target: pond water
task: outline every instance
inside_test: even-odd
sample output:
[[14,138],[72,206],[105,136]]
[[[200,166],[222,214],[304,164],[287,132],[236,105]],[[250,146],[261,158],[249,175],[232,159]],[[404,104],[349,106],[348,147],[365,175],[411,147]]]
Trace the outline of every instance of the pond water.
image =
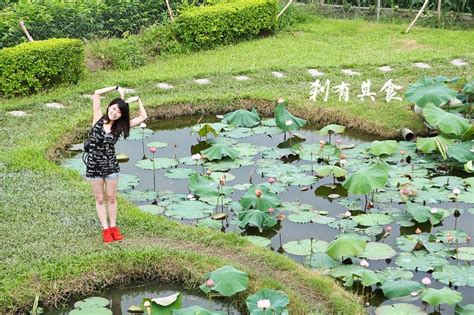
[[[306,138],[297,149],[300,159],[291,148],[298,140],[278,131],[272,119],[265,120],[265,126],[252,129],[242,128],[221,132],[217,138],[210,134],[207,138],[221,141],[238,150],[238,164],[210,162],[199,166],[190,157],[201,149],[205,139],[192,132],[192,127],[201,117],[182,118],[150,122],[144,132],[139,128],[133,132],[135,140],[119,140],[115,151],[128,155],[129,161],[121,164],[121,174],[132,174],[139,177],[139,183],[129,185],[134,188],[124,195],[149,212],[166,215],[184,223],[204,225],[227,232],[234,231],[246,236],[260,236],[251,240],[278,252],[287,255],[311,268],[321,268],[349,285],[351,280],[362,277],[359,264],[363,258],[367,258],[370,270],[375,271],[376,282],[363,288],[371,313],[377,306],[401,303],[417,305],[429,312],[433,312],[433,307],[427,307],[420,297],[422,290],[415,286],[418,296],[406,294],[402,297],[387,298],[380,287],[382,283],[393,282],[398,295],[404,284],[408,287],[428,276],[432,283],[427,287],[439,289],[446,287],[461,293],[463,298],[461,305],[474,304],[474,275],[472,244],[468,236],[474,235],[473,192],[465,181],[466,174],[442,174],[434,172],[441,164],[438,160],[415,153],[415,143],[400,142],[396,153],[383,158],[390,166],[388,184],[374,194],[374,207],[364,212],[365,197],[348,194],[339,181],[331,176],[321,178],[314,176],[326,164],[318,158],[330,157],[330,166],[339,161],[340,153],[332,153],[335,146],[326,143],[321,154],[320,140],[328,141],[328,137],[315,133],[321,126],[307,126],[296,133]],[[250,182],[254,185],[265,184],[283,203],[268,214],[279,222],[271,228],[264,228],[262,233],[255,227],[238,227],[244,221],[235,214],[241,211],[238,203],[248,190]],[[337,146],[346,156],[346,170],[350,174],[364,168],[370,160],[378,160],[366,152],[374,138],[346,131],[342,135],[332,136],[332,143],[338,142]],[[190,203],[189,176],[196,171],[204,175],[210,168],[214,183],[218,183],[222,173],[217,170],[227,173],[224,187],[235,188],[224,200],[225,206],[221,206],[222,198],[196,198],[208,202],[208,206]],[[386,244],[381,247],[373,247],[367,255],[344,260],[345,267],[325,254],[327,245],[342,234],[364,239],[372,244]],[[430,213],[442,213],[442,219],[432,227],[430,223],[415,219],[404,203],[400,203],[399,184],[408,185],[413,193],[409,197],[413,205],[437,208]],[[150,166],[152,156],[146,144],[157,141],[156,164],[155,180]],[[77,156],[64,164],[84,172],[84,167]],[[466,257],[456,259],[453,250],[459,247],[468,248]],[[223,212],[229,215],[225,221],[210,220],[211,214]],[[454,305],[442,304],[440,312],[445,315],[454,313]],[[351,290],[362,292],[362,286],[355,280]],[[452,191],[455,187],[462,190],[454,203]],[[215,122],[215,117],[201,118],[201,123]],[[277,220],[277,214],[285,214],[286,219]],[[268,184],[269,178],[276,178],[276,183]],[[123,183],[134,181],[121,176]],[[460,273],[463,279],[452,280]],[[170,160],[185,162],[174,165]],[[193,211],[200,211],[201,215],[194,215]],[[199,186],[193,195],[199,195]],[[355,270],[349,270],[351,261]],[[458,265],[461,269],[448,269]],[[392,231],[386,233],[388,224]],[[177,169],[183,169],[183,173],[177,173]],[[183,202],[183,207],[175,206]]]
[[[131,287],[121,288],[113,288],[104,292],[103,297],[109,300],[109,308],[114,315],[121,315],[130,314],[127,310],[133,305],[142,305],[144,298],[156,298],[169,296],[178,292],[181,292],[181,308],[186,308],[191,306],[198,305],[209,310],[218,311],[222,311],[226,314],[233,315],[239,315],[242,313],[225,299],[209,299],[201,292],[189,290],[183,290],[183,287],[175,284],[166,284],[148,283]],[[57,310],[44,312],[47,315],[67,315],[70,311],[74,310],[74,305],[75,301],[69,303],[67,307]]]

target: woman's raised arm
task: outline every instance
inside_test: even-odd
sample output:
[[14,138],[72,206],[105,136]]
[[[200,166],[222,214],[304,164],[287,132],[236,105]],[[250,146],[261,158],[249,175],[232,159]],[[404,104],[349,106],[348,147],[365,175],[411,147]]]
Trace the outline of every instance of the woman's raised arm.
[[139,116],[136,117],[130,120],[130,126],[131,128],[137,126],[148,118],[148,116],[141,100],[138,96],[128,98],[126,102],[129,103],[136,101],[138,102],[139,110]]
[[100,103],[101,95],[108,92],[116,90],[119,92],[121,100],[122,98],[123,100],[125,95],[123,89],[117,85],[118,86],[107,87],[100,89],[99,89],[94,92],[93,99],[93,125],[101,118],[103,114],[102,113]]

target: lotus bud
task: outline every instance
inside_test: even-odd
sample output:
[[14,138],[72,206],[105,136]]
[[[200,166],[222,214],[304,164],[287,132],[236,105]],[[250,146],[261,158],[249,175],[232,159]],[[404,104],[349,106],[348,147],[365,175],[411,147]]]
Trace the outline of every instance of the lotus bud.
[[325,144],[325,141],[324,140],[320,140],[319,143],[322,148]]
[[343,166],[347,165],[347,160],[346,159],[342,159],[339,161],[339,165],[342,167],[345,167]]
[[386,227],[385,225],[384,231],[386,234],[390,234],[392,230],[392,229],[391,225],[387,225]]
[[369,201],[367,205],[367,208],[370,209],[374,208],[374,203],[371,201]]
[[401,194],[406,196],[410,195],[411,191],[410,193],[410,189],[406,188],[404,188],[401,190]]
[[286,126],[291,126],[293,123],[293,121],[291,120],[286,120],[285,123]]
[[219,181],[221,186],[224,186],[225,184],[226,179],[226,175],[224,174],[220,177]]
[[143,305],[145,308],[149,308],[151,305],[150,301],[146,300],[148,301],[145,301]]
[[270,213],[270,214],[274,212],[274,208],[268,208],[268,213]]
[[344,217],[349,218],[352,216],[351,212],[349,211],[347,211],[344,213]]
[[403,155],[407,152],[403,150],[400,150],[400,154]]
[[263,310],[270,308],[271,304],[270,300],[268,299],[261,299],[263,300],[258,300],[257,303],[257,308]]
[[212,279],[208,279],[205,284],[205,286],[209,288],[214,286],[215,284],[213,280]]
[[198,154],[193,154],[191,157],[192,160],[200,160],[202,158],[201,154],[197,153]]
[[368,267],[369,267],[369,262],[368,264],[367,260],[363,259],[360,261],[360,266],[365,268]]
[[432,283],[430,279],[431,278],[425,277],[424,277],[421,282],[422,282],[423,285],[428,286]]
[[339,156],[339,159],[346,159],[346,155],[343,153],[342,152]]
[[276,182],[276,179],[272,177],[271,176],[268,180],[269,183],[272,184]]
[[471,240],[471,236],[467,236],[466,238],[467,242],[470,242]]
[[256,197],[259,197],[257,198],[261,197],[262,193],[263,192],[259,189],[258,188],[255,192]]
[[212,172],[211,170],[207,170],[206,173],[207,176],[209,176],[213,173]]
[[454,240],[454,238],[452,234],[451,236],[450,232],[447,237],[447,241],[449,242],[453,242]]
[[417,295],[420,294],[416,291],[412,292],[409,294],[413,297],[419,296]]
[[456,189],[455,187],[452,191],[453,194],[457,196],[458,195],[462,192],[461,191],[460,189],[456,187]]
[[149,151],[152,153],[156,153],[157,149],[155,146],[153,146],[149,148]]
[[431,212],[432,214],[436,214],[438,212],[437,209],[438,208],[433,207],[432,209],[431,207]]
[[343,142],[342,141],[341,139],[337,139],[336,142],[337,145],[339,145]]
[[280,213],[281,214],[276,215],[278,216],[276,217],[278,221],[282,221],[287,217],[285,215]]
[[417,234],[421,234],[422,232],[420,228],[416,228],[415,233]]
[[454,217],[458,218],[461,214],[459,210],[457,209],[455,209],[454,213]]
[[225,118],[224,117],[224,115],[216,115],[216,118],[221,119]]
[[144,128],[146,128],[147,127],[146,123],[140,123],[139,127]]
[[278,104],[285,102],[286,101],[282,98],[278,98],[277,101]]

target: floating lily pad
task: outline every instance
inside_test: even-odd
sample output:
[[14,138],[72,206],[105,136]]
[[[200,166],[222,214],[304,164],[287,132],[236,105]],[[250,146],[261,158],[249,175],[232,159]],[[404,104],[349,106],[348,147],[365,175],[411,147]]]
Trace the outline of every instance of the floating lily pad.
[[[269,191],[266,187],[262,187],[262,186],[258,189],[255,186],[251,186],[244,196],[240,199],[240,203],[244,209],[258,209],[262,211],[266,211],[270,208],[276,208],[281,202],[279,198],[274,194]],[[259,196],[256,195],[256,190],[260,191],[261,195]]]
[[239,139],[249,137],[253,135],[252,130],[251,128],[237,128],[227,131],[221,133],[221,136],[226,137],[228,137],[234,139]]
[[199,287],[204,293],[208,294],[211,290],[219,293],[224,296],[230,297],[236,293],[246,290],[249,284],[249,278],[247,274],[233,267],[228,265],[215,270],[205,275],[205,280],[211,279],[215,285],[209,288],[204,284]]
[[119,180],[117,189],[120,191],[123,191],[135,188],[138,184],[140,180],[140,177],[135,175],[127,174],[120,174],[120,180]]
[[474,247],[459,247],[457,250],[457,254],[452,257],[454,257],[458,259],[465,260],[474,260]]
[[134,202],[142,202],[155,200],[158,194],[154,191],[146,190],[148,191],[143,191],[134,189],[129,191],[123,192],[124,195],[129,201]]
[[455,315],[473,315],[474,313],[474,304],[470,304],[462,306],[458,304],[457,304],[455,308]]
[[368,242],[364,250],[358,256],[363,257],[371,260],[375,260],[386,259],[392,257],[396,255],[396,251],[390,246],[386,244],[373,242]]
[[433,278],[443,283],[448,285],[463,286],[469,286],[474,287],[474,266],[464,266],[449,265],[441,267],[441,270],[437,270],[432,273]]
[[147,170],[160,169],[164,169],[174,167],[178,165],[178,161],[174,159],[166,158],[155,158],[153,159],[147,159],[138,161],[135,165],[140,168]]
[[232,146],[232,148],[239,152],[238,155],[239,156],[248,156],[252,157],[259,153],[256,146],[252,144],[246,143],[239,143],[237,144]]
[[388,267],[378,272],[378,274],[383,280],[383,282],[391,280],[398,280],[400,279],[405,280],[409,280],[413,277],[413,273],[409,271],[400,268],[396,268]]
[[419,307],[418,306],[406,303],[397,303],[389,305],[384,305],[379,307],[375,310],[375,314],[378,315],[408,315],[406,314],[413,315],[422,315],[427,314],[424,310]]
[[[287,315],[288,313],[286,307],[289,303],[289,298],[282,292],[266,288],[259,291],[255,294],[249,296],[246,300],[246,304],[250,314],[255,315],[265,315],[269,314],[282,315]],[[269,308],[265,310],[260,309],[258,306],[258,302],[262,300],[269,300],[270,304]]]
[[186,179],[190,177],[191,175],[192,174],[196,172],[197,171],[192,169],[186,168],[174,168],[166,171],[164,175],[165,176],[171,179]]
[[309,223],[316,219],[316,216],[317,214],[313,212],[305,211],[307,212],[297,212],[289,214],[287,217],[288,220],[295,223]]
[[374,213],[376,214],[364,214],[358,215],[353,217],[353,220],[357,222],[360,225],[366,226],[370,226],[385,225],[390,223],[394,220],[390,216],[383,214],[378,214]]
[[211,161],[216,160],[220,160],[224,158],[224,157],[228,157],[232,159],[232,160],[239,156],[239,151],[238,151],[224,144],[219,143],[215,144],[211,147],[205,150],[201,151],[201,153],[205,156],[207,160]]
[[188,307],[181,309],[175,310],[173,311],[173,315],[224,315],[224,312],[219,311],[217,312],[208,310],[196,305]]
[[131,129],[128,137],[127,136],[127,140],[139,140],[147,138],[153,134],[154,132],[153,130],[146,128],[136,127]]
[[192,173],[190,177],[188,186],[191,192],[196,195],[203,197],[219,196],[221,193],[225,195],[232,194],[233,188],[229,186],[225,186],[218,188],[218,181],[209,176],[202,176],[196,173]]
[[137,207],[144,212],[156,215],[163,213],[165,209],[162,206],[158,205],[141,205]]
[[453,305],[462,301],[462,294],[446,287],[441,288],[443,289],[438,289],[428,288],[422,295],[421,299],[429,304],[433,306],[438,306],[436,305],[444,304]]
[[325,253],[316,253],[310,257],[312,259],[308,261],[308,263],[312,268],[321,269],[331,269],[339,266],[342,264],[339,260],[335,260]]
[[429,220],[433,226],[434,225],[438,224],[443,218],[443,214],[440,212],[432,213],[431,211],[431,207],[428,207],[421,205],[409,202],[406,204],[407,210],[413,217],[417,222],[421,223],[425,222]]
[[409,270],[428,271],[433,270],[437,267],[444,266],[449,264],[447,260],[443,258],[433,254],[429,254],[425,252],[421,251],[417,251],[412,253],[406,253],[404,252],[400,253],[396,260],[396,264],[402,268]]
[[283,247],[285,250],[285,252],[295,255],[308,256],[315,253],[325,253],[328,247],[328,243],[321,240],[317,240],[305,239],[303,240],[295,241],[291,241],[284,244]]
[[421,283],[415,281],[407,280],[398,280],[396,281],[387,281],[382,284],[381,288],[386,298],[394,298],[406,296],[413,292],[418,292],[425,288]]
[[370,147],[369,152],[370,153],[377,156],[386,155],[390,155],[398,151],[398,142],[394,140],[386,140],[384,141],[373,141]]
[[350,175],[345,181],[343,185],[348,191],[354,194],[367,194],[376,188],[380,188],[384,187],[388,179],[388,167],[382,163],[379,162],[364,170],[359,171]]
[[261,247],[268,247],[271,245],[271,241],[267,238],[261,236],[257,236],[249,235],[250,236],[245,236],[246,239],[255,245]]
[[197,219],[206,217],[210,215],[214,210],[214,206],[208,204],[200,201],[184,201],[176,203],[168,205],[165,213],[167,216],[176,218],[181,219]]

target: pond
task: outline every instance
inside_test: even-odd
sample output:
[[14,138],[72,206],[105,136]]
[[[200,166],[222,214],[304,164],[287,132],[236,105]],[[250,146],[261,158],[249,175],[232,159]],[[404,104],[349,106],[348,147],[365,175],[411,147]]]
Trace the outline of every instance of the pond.
[[[175,284],[166,284],[149,283],[125,288],[115,288],[105,291],[102,296],[110,301],[107,308],[111,310],[114,315],[122,315],[129,314],[128,309],[133,305],[141,305],[145,297],[156,298],[171,296],[179,291],[181,294],[181,308],[186,308],[192,306],[198,305],[209,310],[226,312],[224,314],[235,315],[239,315],[242,313],[225,299],[210,299],[199,291],[183,290],[183,287]],[[74,310],[74,305],[77,301],[72,301],[68,306],[58,310],[50,311],[45,312],[45,315],[67,315],[70,311]]]
[[[445,171],[445,164],[436,156],[418,154],[414,142],[399,142],[391,154],[371,154],[373,138],[349,131],[330,137],[318,133],[322,126],[305,125],[293,137],[279,129],[272,118],[262,119],[262,124],[252,128],[232,128],[212,117],[184,117],[162,121],[151,121],[146,128],[134,128],[131,139],[118,141],[115,151],[128,155],[128,161],[121,164],[121,175],[123,195],[137,204],[144,211],[167,216],[184,223],[201,225],[226,232],[238,232],[256,244],[289,256],[310,268],[318,268],[338,279],[346,286],[364,295],[370,312],[383,305],[403,303],[419,306],[420,310],[433,311],[422,299],[427,289],[450,289],[433,292],[459,299],[457,292],[463,295],[461,305],[474,304],[474,266],[469,265],[474,259],[471,237],[474,233],[473,182],[465,173],[449,173]],[[370,169],[359,185],[363,185],[375,179],[368,176],[370,172],[388,172],[388,179],[369,196],[351,194],[341,185],[351,174]],[[354,255],[346,255],[334,260],[334,254],[328,255],[328,247],[336,239],[363,240],[363,250]],[[215,152],[209,151],[204,158],[194,160],[190,157],[217,143],[222,144],[218,153],[237,154],[233,158],[214,159]],[[63,164],[84,172],[80,154]],[[200,137],[196,132],[206,124],[217,130],[218,136],[209,133]],[[454,305],[443,304],[435,310],[444,314],[454,314]],[[157,146],[156,153],[151,153],[147,144]],[[247,208],[261,208],[257,212]],[[348,172],[342,176],[336,172]],[[192,128],[199,121],[199,127]],[[460,193],[452,194],[458,188]]]

